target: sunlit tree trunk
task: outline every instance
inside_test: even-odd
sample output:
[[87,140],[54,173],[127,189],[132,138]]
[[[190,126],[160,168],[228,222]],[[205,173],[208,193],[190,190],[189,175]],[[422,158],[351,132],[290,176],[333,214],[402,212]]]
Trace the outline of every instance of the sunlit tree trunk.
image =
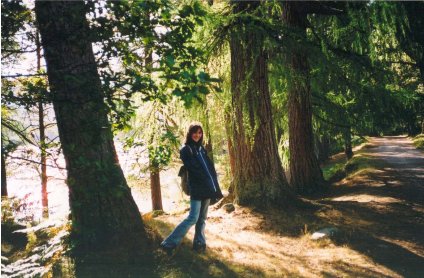
[[[49,214],[48,207],[48,203],[47,180],[47,170],[46,159],[47,161],[46,148],[45,126],[44,123],[44,109],[42,100],[40,100],[38,104],[39,123],[40,141],[40,153],[41,175],[41,191],[43,215],[44,218],[48,218]],[[36,43],[37,65],[37,71],[40,72],[41,70],[41,46],[40,42],[39,33],[36,29]]]
[[152,210],[163,210],[161,192],[160,174],[160,170],[156,167],[151,166],[150,171],[150,178],[151,190],[152,206]]
[[[150,161],[149,173],[150,177],[151,196],[152,204],[152,210],[163,210],[163,207],[161,193],[160,170],[154,162]],[[152,50],[148,45],[145,49],[145,54],[144,65],[149,73],[153,70],[153,55]],[[150,15],[146,15],[146,18],[149,18]]]
[[[288,66],[291,72],[290,81],[288,85],[288,107],[289,129],[290,170],[290,185],[300,193],[310,193],[321,190],[324,184],[324,179],[316,156],[314,152],[314,146],[312,124],[312,113],[310,83],[309,69],[307,51],[302,48],[302,43],[290,47],[286,53]],[[307,14],[298,11],[298,8],[305,3],[302,2],[287,1],[283,3],[283,19],[287,27],[295,34],[301,38],[306,38],[306,32]]]
[[43,217],[48,218],[49,213],[48,208],[48,203],[47,180],[47,170],[46,161],[45,136],[44,115],[44,111],[42,102],[39,102],[38,107],[39,105],[39,117],[40,139],[40,143],[41,155],[40,159],[41,167],[41,193],[42,199]]
[[86,17],[86,8],[83,1],[35,1],[35,10],[46,61],[50,88],[61,142],[68,172],[67,183],[69,187],[69,196],[72,224],[72,238],[76,239],[79,245],[92,248],[107,246],[126,246],[146,250],[149,241],[139,211],[128,186],[119,163],[115,148],[110,124],[107,117],[108,109],[103,101],[104,97],[91,44],[90,33]]
[[5,163],[5,156],[2,148],[1,155],[1,196],[7,197],[8,196],[7,185],[6,166]]
[[[268,85],[268,78],[267,57],[263,44],[263,38],[259,32],[247,31],[241,25],[239,29],[235,27],[230,39],[231,57],[232,120],[232,131],[234,155],[234,193],[236,202],[243,205],[256,205],[261,206],[281,204],[287,201],[288,193],[287,184],[278,153],[272,116],[270,96]],[[248,9],[255,9],[261,2],[251,2],[234,2],[235,13]]]

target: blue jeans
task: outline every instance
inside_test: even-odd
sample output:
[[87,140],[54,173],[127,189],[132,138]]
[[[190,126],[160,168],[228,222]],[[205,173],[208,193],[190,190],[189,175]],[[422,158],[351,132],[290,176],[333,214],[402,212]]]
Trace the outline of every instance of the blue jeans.
[[174,230],[161,244],[163,246],[172,247],[176,247],[182,240],[187,233],[190,228],[195,224],[195,234],[193,244],[202,245],[206,245],[206,240],[204,231],[206,223],[205,222],[207,215],[210,199],[199,201],[201,200],[190,200],[190,211],[188,217],[181,222]]

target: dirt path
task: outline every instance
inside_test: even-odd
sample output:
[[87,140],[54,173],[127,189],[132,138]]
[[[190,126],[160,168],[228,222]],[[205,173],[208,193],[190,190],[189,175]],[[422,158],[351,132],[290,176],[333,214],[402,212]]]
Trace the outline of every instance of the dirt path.
[[[371,139],[371,147],[364,150],[359,154],[378,167],[362,170],[333,186],[326,196],[312,200],[315,208],[284,211],[270,211],[262,212],[236,206],[235,212],[227,213],[220,209],[210,209],[206,231],[208,242],[208,252],[203,255],[190,254],[192,231],[177,252],[193,267],[200,258],[204,267],[194,268],[196,272],[194,276],[188,271],[184,277],[424,277],[424,153],[414,149],[409,139],[405,137],[386,137]],[[339,228],[339,234],[331,240],[312,241],[310,235],[317,230],[328,226]],[[185,214],[158,217],[159,221],[164,224],[161,231],[164,236],[185,217]],[[178,261],[170,264],[182,265]]]
[[372,138],[370,142],[372,146],[359,155],[370,160],[372,165],[377,165],[376,169],[367,169],[360,171],[351,177],[340,182],[332,193],[332,197],[324,199],[322,203],[330,205],[344,216],[339,219],[333,218],[334,223],[352,231],[348,244],[353,249],[365,254],[375,262],[390,269],[400,275],[406,277],[424,277],[424,153],[414,148],[410,139],[396,136],[392,137]]

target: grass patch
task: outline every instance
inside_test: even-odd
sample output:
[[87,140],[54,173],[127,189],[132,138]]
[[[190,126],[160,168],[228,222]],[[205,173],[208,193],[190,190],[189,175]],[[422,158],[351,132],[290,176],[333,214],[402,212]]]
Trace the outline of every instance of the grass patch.
[[355,155],[352,159],[347,162],[345,166],[346,175],[349,176],[349,175],[353,175],[359,171],[367,169],[380,169],[385,167],[384,162],[376,159],[363,153],[360,153]]
[[376,147],[374,144],[366,143],[362,146],[361,151],[356,152],[356,153],[349,161],[345,158],[336,160],[327,164],[322,167],[323,175],[326,180],[331,183],[341,180],[346,177],[354,174],[361,170],[368,169],[373,169],[384,166],[383,163],[370,156],[365,153],[371,149]]
[[[338,153],[340,154],[334,155],[332,159],[321,166],[323,173],[324,179],[329,182],[332,183],[339,181],[346,177],[347,173],[346,168],[347,163],[349,163],[344,153]],[[375,146],[369,143],[366,137],[354,136],[352,139],[352,146],[359,146],[359,149],[367,149],[375,147]],[[358,164],[358,160],[350,163]],[[344,150],[340,147],[340,151]],[[348,170],[351,166],[348,166]]]
[[325,180],[332,182],[344,178],[346,174],[345,169],[345,167],[346,159],[343,160],[335,163],[331,163],[322,167],[323,175]]
[[417,149],[422,149],[423,151],[424,147],[424,134],[420,134],[418,135],[412,139],[413,141],[413,143]]

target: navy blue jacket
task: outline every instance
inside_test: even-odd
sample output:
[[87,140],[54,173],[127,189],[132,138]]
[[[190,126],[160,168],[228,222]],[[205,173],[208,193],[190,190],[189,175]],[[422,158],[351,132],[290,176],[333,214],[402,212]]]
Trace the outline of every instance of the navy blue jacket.
[[188,171],[188,183],[190,191],[191,200],[202,200],[210,198],[212,203],[214,203],[223,197],[223,196],[218,183],[217,174],[214,165],[207,155],[205,148],[203,146],[194,144],[185,144],[180,151],[180,157]]

